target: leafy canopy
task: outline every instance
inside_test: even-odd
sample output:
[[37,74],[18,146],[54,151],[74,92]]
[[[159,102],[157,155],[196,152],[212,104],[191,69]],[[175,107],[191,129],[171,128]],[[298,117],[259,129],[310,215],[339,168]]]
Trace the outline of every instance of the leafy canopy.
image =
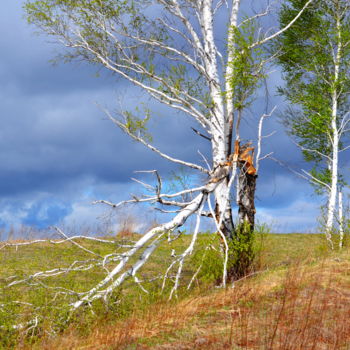
[[[349,98],[350,88],[350,9],[348,0],[318,0],[305,10],[292,29],[283,33],[275,43],[276,49],[281,51],[278,61],[282,67],[287,86],[278,89],[294,107],[288,109],[282,119],[288,131],[304,149],[303,154],[305,160],[313,164],[312,175],[326,183],[330,183],[330,175],[329,164],[324,164],[324,160],[321,154],[331,157],[333,132],[331,127],[332,117],[332,97],[336,92],[338,108],[336,118],[337,128],[341,127],[341,122],[350,108]],[[288,0],[282,7],[280,14],[280,24],[283,28],[300,10],[305,4],[306,0]],[[336,78],[335,65],[339,46],[340,47],[339,76]],[[316,186],[319,192],[321,187]]]

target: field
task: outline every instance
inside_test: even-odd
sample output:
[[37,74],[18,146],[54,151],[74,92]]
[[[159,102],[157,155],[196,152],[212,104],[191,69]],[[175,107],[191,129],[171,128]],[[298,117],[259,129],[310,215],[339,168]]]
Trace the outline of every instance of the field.
[[[19,247],[7,246],[0,250],[1,271],[0,288],[0,348],[37,349],[223,349],[278,349],[303,350],[350,349],[350,257],[348,248],[332,252],[327,248],[323,235],[293,234],[259,234],[256,239],[256,262],[250,275],[225,289],[217,288],[221,266],[217,259],[219,252],[214,235],[202,234],[199,238],[198,247],[185,266],[178,297],[168,302],[170,280],[161,294],[161,276],[171,261],[170,250],[183,251],[191,238],[186,234],[171,244],[164,243],[141,273],[146,294],[136,283],[129,283],[109,297],[108,304],[97,303],[67,318],[69,304],[78,297],[68,291],[82,292],[97,283],[103,275],[103,271],[97,268],[60,274],[49,278],[26,278],[36,272],[70,265],[75,260],[81,261],[90,258],[89,254],[70,242],[59,245],[44,243]],[[114,252],[117,245],[79,240],[76,242],[103,255]],[[185,288],[200,264],[202,267],[190,289]],[[203,251],[209,242],[212,246],[203,258]],[[117,241],[124,244],[134,237]],[[12,325],[23,325],[29,326],[14,329]],[[13,281],[23,281],[9,287]],[[36,316],[36,324],[30,323]]]

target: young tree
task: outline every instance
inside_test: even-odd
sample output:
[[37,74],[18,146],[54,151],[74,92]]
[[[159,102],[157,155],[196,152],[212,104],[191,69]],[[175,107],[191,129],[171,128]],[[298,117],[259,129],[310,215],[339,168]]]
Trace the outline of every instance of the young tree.
[[[350,90],[350,2],[346,0],[319,0],[308,7],[301,16],[299,21],[293,26],[293,30],[284,32],[278,39],[277,44],[282,53],[277,59],[283,68],[286,87],[279,90],[296,108],[289,108],[284,117],[284,122],[290,135],[295,138],[296,142],[301,149],[305,160],[313,164],[312,170],[307,174],[318,193],[326,193],[328,197],[326,225],[326,237],[332,247],[331,235],[335,221],[337,192],[341,190],[344,183],[340,174],[339,153],[347,150],[350,146],[344,146],[344,142],[348,141],[350,116],[350,102],[349,98]],[[280,12],[280,22],[282,27],[292,19],[305,4],[305,0],[288,0]]]
[[[173,193],[163,193],[161,179],[157,171],[152,171],[158,181],[156,186],[145,185],[155,192],[154,196],[134,199],[116,204],[105,201],[98,201],[114,207],[130,202],[152,202],[177,208],[172,220],[149,231],[127,252],[122,255],[118,265],[96,286],[84,294],[82,298],[74,304],[74,308],[105,296],[129,277],[135,278],[138,271],[161,242],[178,227],[184,224],[190,215],[197,215],[197,220],[191,244],[182,254],[176,256],[172,266],[178,266],[173,292],[177,289],[184,260],[193,250],[199,228],[200,218],[204,215],[213,219],[225,247],[225,264],[223,280],[225,286],[230,242],[236,242],[239,238],[233,221],[230,196],[237,169],[240,169],[240,224],[248,223],[249,233],[254,229],[254,199],[256,172],[248,145],[240,145],[241,123],[243,113],[263,75],[263,66],[268,58],[261,54],[262,46],[291,27],[305,9],[314,0],[309,0],[301,10],[282,30],[267,36],[260,30],[254,31],[254,21],[269,11],[239,21],[240,0],[122,0],[95,0],[33,0],[27,2],[25,7],[29,22],[35,24],[44,32],[56,38],[69,49],[64,55],[65,59],[81,59],[103,67],[145,91],[154,100],[188,116],[198,125],[196,131],[211,142],[211,156],[209,168],[169,156],[152,145],[147,130],[149,115],[145,118],[129,111],[123,111],[118,117],[105,111],[112,121],[133,139],[141,143],[167,160],[195,170],[209,177],[207,183],[202,186]],[[242,267],[239,263],[238,271],[234,264],[228,275],[236,278]],[[139,257],[130,268],[129,260],[138,253]],[[229,29],[226,35],[222,32],[223,20]],[[190,200],[181,200],[188,193],[194,194]],[[221,51],[223,36],[228,44]],[[245,196],[247,187],[251,194]],[[236,145],[233,152],[233,140]]]

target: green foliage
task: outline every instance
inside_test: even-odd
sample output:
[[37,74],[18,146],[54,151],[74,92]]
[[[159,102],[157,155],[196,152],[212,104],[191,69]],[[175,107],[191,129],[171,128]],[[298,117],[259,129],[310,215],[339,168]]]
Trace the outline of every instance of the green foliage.
[[228,65],[231,69],[231,74],[227,77],[231,88],[230,92],[232,95],[235,102],[235,107],[237,110],[241,110],[249,106],[252,102],[251,98],[256,89],[257,89],[266,75],[263,71],[265,55],[263,49],[260,47],[256,47],[252,48],[251,46],[256,40],[256,28],[250,21],[246,21],[239,27],[231,27],[229,30],[229,36],[231,39],[228,45],[228,49],[232,56],[232,60],[228,62]]
[[[71,33],[73,28],[79,29],[80,33],[86,42],[95,52],[100,54],[111,49],[110,42],[106,33],[101,25],[101,21],[105,24],[111,21],[115,23],[132,28],[136,30],[145,18],[142,14],[141,9],[136,7],[133,1],[125,0],[121,1],[105,0],[101,1],[97,0],[93,1],[85,0],[39,0],[35,1],[27,1],[24,6],[28,22],[36,25],[49,34],[55,36],[60,36],[66,39],[70,38],[74,40]],[[92,53],[77,47],[74,54],[68,53],[63,57],[66,59],[72,59],[79,56],[91,62],[96,62],[96,59]],[[127,18],[127,23],[124,23],[124,18]]]
[[265,225],[256,225],[255,230],[251,231],[250,225],[247,224],[238,226],[234,232],[232,240],[228,241],[229,247],[229,262],[228,269],[230,277],[234,279],[238,279],[247,275],[260,265],[261,253],[262,249],[263,249],[266,236],[269,232],[269,228]]
[[70,15],[71,19],[76,21],[77,24],[84,25],[95,23],[97,23],[96,14],[99,13],[104,15],[108,19],[117,19],[127,14],[131,16],[129,21],[137,26],[137,23],[140,22],[140,14],[133,1],[123,0],[118,1],[110,0],[39,0],[35,1],[27,1],[24,6],[27,14],[28,23],[40,23],[47,26],[57,25],[60,21],[58,17],[60,15]]
[[[145,107],[143,112],[145,116],[141,118],[129,111],[124,111],[123,113],[125,120],[123,127],[125,127],[128,132],[149,142],[153,141],[152,140],[152,137],[147,128],[147,124],[149,121],[151,117],[151,113],[149,109]],[[135,110],[138,115],[140,112],[139,107],[136,107]]]
[[215,234],[216,235],[209,235],[200,240],[198,248],[192,256],[190,264],[193,266],[195,271],[199,269],[197,276],[198,281],[203,284],[213,284],[217,285],[222,282],[223,270],[223,255],[222,248],[219,243],[219,236]]
[[241,226],[243,227],[237,227],[234,233],[233,239],[228,241],[229,249],[229,262],[228,269],[230,278],[237,279],[243,277],[249,273],[251,269],[255,256],[254,248],[254,237],[255,239],[254,231],[252,231],[247,227]]
[[[262,257],[262,252],[265,247],[265,242],[270,229],[265,225],[257,225],[255,231],[252,232],[246,227],[237,228],[235,232],[232,240],[228,240],[229,252],[228,267],[227,265],[228,277],[232,280],[238,279],[245,276],[256,269],[260,268]],[[197,277],[200,282],[204,284],[222,284],[224,255],[223,246],[220,242],[220,238],[217,234],[201,238],[198,248],[193,256],[191,260],[191,264],[194,268],[199,270]]]
[[[348,97],[350,89],[350,13],[347,1],[339,0],[320,0],[312,3],[303,13],[290,30],[285,31],[275,42],[275,49],[281,52],[277,59],[283,70],[286,86],[278,90],[294,106],[285,111],[282,120],[289,134],[304,148],[303,153],[304,159],[313,164],[312,176],[326,183],[330,183],[330,174],[328,164],[321,155],[332,157],[332,145],[331,141],[333,134],[331,124],[334,117],[332,114],[333,98],[336,93],[338,108],[336,118],[337,127],[340,128],[340,122],[350,108]],[[280,13],[280,24],[281,28],[285,27],[299,12],[305,4],[306,0],[288,0],[282,6]],[[335,64],[339,46],[340,71],[337,79],[335,73]],[[322,193],[325,189],[314,183],[317,193]]]

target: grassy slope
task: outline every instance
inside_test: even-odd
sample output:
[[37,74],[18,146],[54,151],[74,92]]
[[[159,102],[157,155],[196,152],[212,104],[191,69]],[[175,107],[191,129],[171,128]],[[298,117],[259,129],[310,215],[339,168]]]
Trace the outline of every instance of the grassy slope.
[[[141,295],[131,286],[127,289],[129,300],[122,308],[124,313],[105,314],[99,319],[94,318],[88,323],[74,324],[61,335],[54,339],[44,336],[43,340],[29,346],[24,343],[20,347],[44,349],[302,349],[350,349],[350,299],[350,268],[349,251],[345,249],[341,252],[329,253],[324,244],[324,237],[316,235],[269,235],[264,237],[263,249],[258,258],[260,272],[244,280],[235,283],[235,287],[224,290],[199,284],[191,293],[175,302],[168,303],[156,293],[151,297],[140,299]],[[9,249],[1,252],[1,275],[25,274],[49,263],[53,264],[70,260],[74,248],[67,245],[63,247],[32,247],[22,248],[20,253]],[[87,274],[84,278],[78,275],[66,282],[68,286],[84,290],[101,276],[96,270],[95,274]],[[152,270],[159,271],[169,258],[169,247],[164,247],[153,260],[144,274],[150,274]],[[189,238],[184,237],[175,248],[180,249]],[[110,248],[101,245],[101,252],[106,253]],[[27,299],[38,297],[25,293]]]

